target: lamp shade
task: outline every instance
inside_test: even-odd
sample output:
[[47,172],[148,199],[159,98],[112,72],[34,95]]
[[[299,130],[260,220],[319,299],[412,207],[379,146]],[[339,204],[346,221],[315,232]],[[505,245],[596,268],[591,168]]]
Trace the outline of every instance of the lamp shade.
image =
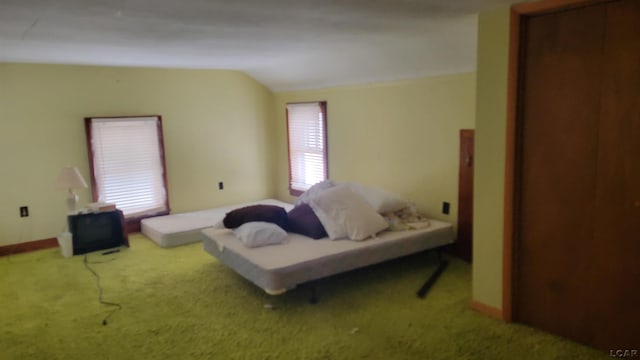
[[60,173],[55,183],[55,187],[59,189],[75,189],[84,188],[88,187],[84,179],[76,167],[67,166],[62,168]]

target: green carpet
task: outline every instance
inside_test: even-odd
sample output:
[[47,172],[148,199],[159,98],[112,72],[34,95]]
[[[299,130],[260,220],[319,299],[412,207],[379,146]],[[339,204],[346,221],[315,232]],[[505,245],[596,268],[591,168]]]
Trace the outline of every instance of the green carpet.
[[130,237],[131,247],[113,255],[102,255],[100,251],[87,255],[88,264],[100,277],[104,301],[118,303],[123,307],[111,314],[105,327],[101,322],[115,308],[98,303],[99,293],[94,275],[84,266],[82,254],[65,260],[57,248],[0,258],[0,299],[2,306],[0,322],[0,359],[361,359],[586,359],[609,358],[607,354],[524,326],[504,323],[473,311],[468,306],[470,299],[470,265],[451,259],[449,267],[424,300],[413,295],[435,266],[435,258],[423,254],[332,277],[319,283],[319,304],[308,304],[309,289],[302,287],[279,296],[268,295],[221,264],[202,249],[202,243],[163,250],[143,236],[137,234]]

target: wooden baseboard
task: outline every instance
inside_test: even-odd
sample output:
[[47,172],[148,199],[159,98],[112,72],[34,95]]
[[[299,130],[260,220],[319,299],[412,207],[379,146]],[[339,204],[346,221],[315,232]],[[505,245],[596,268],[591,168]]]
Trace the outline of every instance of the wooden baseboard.
[[504,320],[503,314],[502,310],[485,304],[479,302],[474,300],[472,300],[470,304],[470,307],[475,310],[479,312],[483,313],[491,317],[496,318],[502,320]]
[[37,240],[28,242],[13,244],[0,247],[0,257],[5,256],[34,251],[38,250],[51,248],[58,247],[58,243],[56,238],[49,238],[47,239]]

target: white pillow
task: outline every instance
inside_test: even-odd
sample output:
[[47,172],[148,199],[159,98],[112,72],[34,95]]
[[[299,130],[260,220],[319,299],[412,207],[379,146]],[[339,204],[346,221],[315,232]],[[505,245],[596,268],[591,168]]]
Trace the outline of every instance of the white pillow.
[[268,245],[279,244],[285,241],[287,234],[283,229],[273,223],[263,222],[248,222],[233,230],[234,234],[242,241],[244,245],[250,248]]
[[299,196],[293,206],[297,206],[303,203],[309,203],[310,199],[316,196],[322,192],[334,186],[336,184],[331,180],[324,180],[313,185]]
[[370,237],[387,228],[388,224],[362,197],[352,191],[346,186],[335,186],[312,198],[309,204],[312,208],[327,232],[330,238],[334,240],[346,238],[359,241]]
[[399,210],[408,206],[409,202],[393,194],[380,189],[366,186],[357,183],[349,182],[342,183],[351,189],[351,190],[360,195],[379,213],[385,213]]

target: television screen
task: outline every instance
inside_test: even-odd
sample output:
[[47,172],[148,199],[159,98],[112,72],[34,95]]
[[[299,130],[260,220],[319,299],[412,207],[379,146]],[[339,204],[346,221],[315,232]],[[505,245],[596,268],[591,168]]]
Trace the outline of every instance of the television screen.
[[73,250],[74,255],[100,250],[112,248],[127,244],[122,215],[120,211],[112,211],[74,215],[68,216],[69,225],[69,229],[72,234]]

